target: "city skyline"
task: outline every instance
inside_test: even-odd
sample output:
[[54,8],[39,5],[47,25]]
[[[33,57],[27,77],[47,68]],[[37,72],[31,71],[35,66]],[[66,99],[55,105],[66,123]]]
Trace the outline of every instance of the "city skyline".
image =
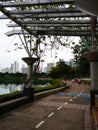
[[[12,73],[23,72],[21,73],[26,73],[25,68],[26,70],[27,67],[23,64],[21,67],[17,61],[13,61],[15,62],[11,63],[9,67],[3,68],[0,66],[0,72],[5,73],[5,72]],[[24,72],[24,71],[25,71],[25,72]]]
[[[0,72],[4,73],[8,72],[9,73],[17,73],[18,72],[23,73],[27,73],[27,65],[24,64],[23,63],[21,67],[19,63],[17,62],[19,61],[14,61],[14,62],[10,64],[10,67],[2,68],[0,65]],[[54,68],[57,62],[55,64],[54,62],[51,62],[47,63],[47,64],[44,68],[42,64],[39,65],[39,72],[44,72],[48,73],[51,69],[53,66]],[[65,61],[66,64],[72,67],[74,66],[74,60],[72,59],[68,61]]]

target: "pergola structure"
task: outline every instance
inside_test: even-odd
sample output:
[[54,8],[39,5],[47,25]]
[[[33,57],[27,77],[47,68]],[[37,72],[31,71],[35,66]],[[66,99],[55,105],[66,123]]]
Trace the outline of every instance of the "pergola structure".
[[[75,0],[0,0],[0,11],[5,15],[0,16],[0,19],[9,19],[13,21],[14,23],[12,24],[8,24],[9,27],[20,27],[26,31],[26,33],[28,33],[35,36],[40,35],[51,35],[70,36],[92,36],[92,32],[91,29],[92,23],[91,16],[87,14],[80,11],[75,5]],[[95,21],[96,27],[95,35],[97,38],[98,34],[98,21]],[[17,34],[21,31],[16,30],[15,32],[14,30],[14,34]]]
[[[81,11],[80,10],[76,5],[76,0],[0,0],[0,11],[4,14],[0,16],[0,19],[9,19],[14,22],[9,24],[8,23],[8,27],[12,27],[16,28],[10,32],[7,33],[8,36],[16,34],[20,34],[24,33],[19,29],[25,30],[24,31],[25,34],[29,34],[34,36],[37,37],[40,35],[49,35],[69,36],[91,36],[92,38],[92,43],[94,39],[94,37],[98,37],[98,20],[96,16],[92,16]],[[95,52],[94,54],[96,58],[93,61],[93,54],[89,55],[91,59],[91,72],[92,72],[91,76],[92,86],[96,88],[98,85],[98,71],[97,73],[98,67],[98,62],[95,63],[95,61],[98,61],[97,55]],[[29,65],[30,62],[28,61],[27,61]],[[31,62],[34,62],[34,61],[31,60]],[[87,57],[89,56],[87,55],[86,55]],[[95,66],[95,70],[94,68]]]

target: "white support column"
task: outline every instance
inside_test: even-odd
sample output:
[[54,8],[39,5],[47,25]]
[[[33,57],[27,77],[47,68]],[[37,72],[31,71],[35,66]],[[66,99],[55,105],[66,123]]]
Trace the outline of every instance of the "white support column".
[[33,78],[32,79],[33,74],[32,76],[33,72],[33,65],[27,65],[27,79],[28,81],[31,77],[31,79],[26,86],[28,88],[32,88]]
[[85,57],[90,63],[90,70],[91,84],[91,89],[98,89],[98,52],[90,52],[86,53],[82,56]]
[[98,62],[90,62],[90,70],[91,84],[91,89],[98,89]]
[[27,80],[26,84],[24,88],[24,95],[29,97],[30,99],[34,99],[34,93],[33,80],[33,65],[38,59],[39,58],[30,57],[32,58],[28,57],[23,58],[21,59],[26,63],[28,67],[27,70],[28,70],[27,73]]

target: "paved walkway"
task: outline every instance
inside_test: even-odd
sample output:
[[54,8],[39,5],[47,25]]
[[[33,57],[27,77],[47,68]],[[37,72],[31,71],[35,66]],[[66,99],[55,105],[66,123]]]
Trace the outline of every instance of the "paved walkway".
[[42,130],[95,130],[94,125],[94,123],[90,109],[90,99],[89,95],[90,87],[89,85],[85,85],[83,84],[79,86],[78,84],[74,84],[68,81],[69,84],[71,84],[71,87],[65,91],[51,95],[45,98],[43,98],[27,105],[11,112],[7,114],[0,118],[0,130],[37,130],[35,129]]

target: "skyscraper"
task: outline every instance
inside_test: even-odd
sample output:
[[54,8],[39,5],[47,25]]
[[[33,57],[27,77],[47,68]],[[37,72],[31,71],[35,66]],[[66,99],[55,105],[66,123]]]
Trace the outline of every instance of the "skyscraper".
[[51,69],[52,68],[54,67],[54,63],[48,63],[47,66],[47,71],[48,73]]
[[10,73],[14,73],[14,64],[11,64],[10,71]]
[[14,73],[20,72],[19,71],[19,65],[17,61],[15,61],[14,64]]

